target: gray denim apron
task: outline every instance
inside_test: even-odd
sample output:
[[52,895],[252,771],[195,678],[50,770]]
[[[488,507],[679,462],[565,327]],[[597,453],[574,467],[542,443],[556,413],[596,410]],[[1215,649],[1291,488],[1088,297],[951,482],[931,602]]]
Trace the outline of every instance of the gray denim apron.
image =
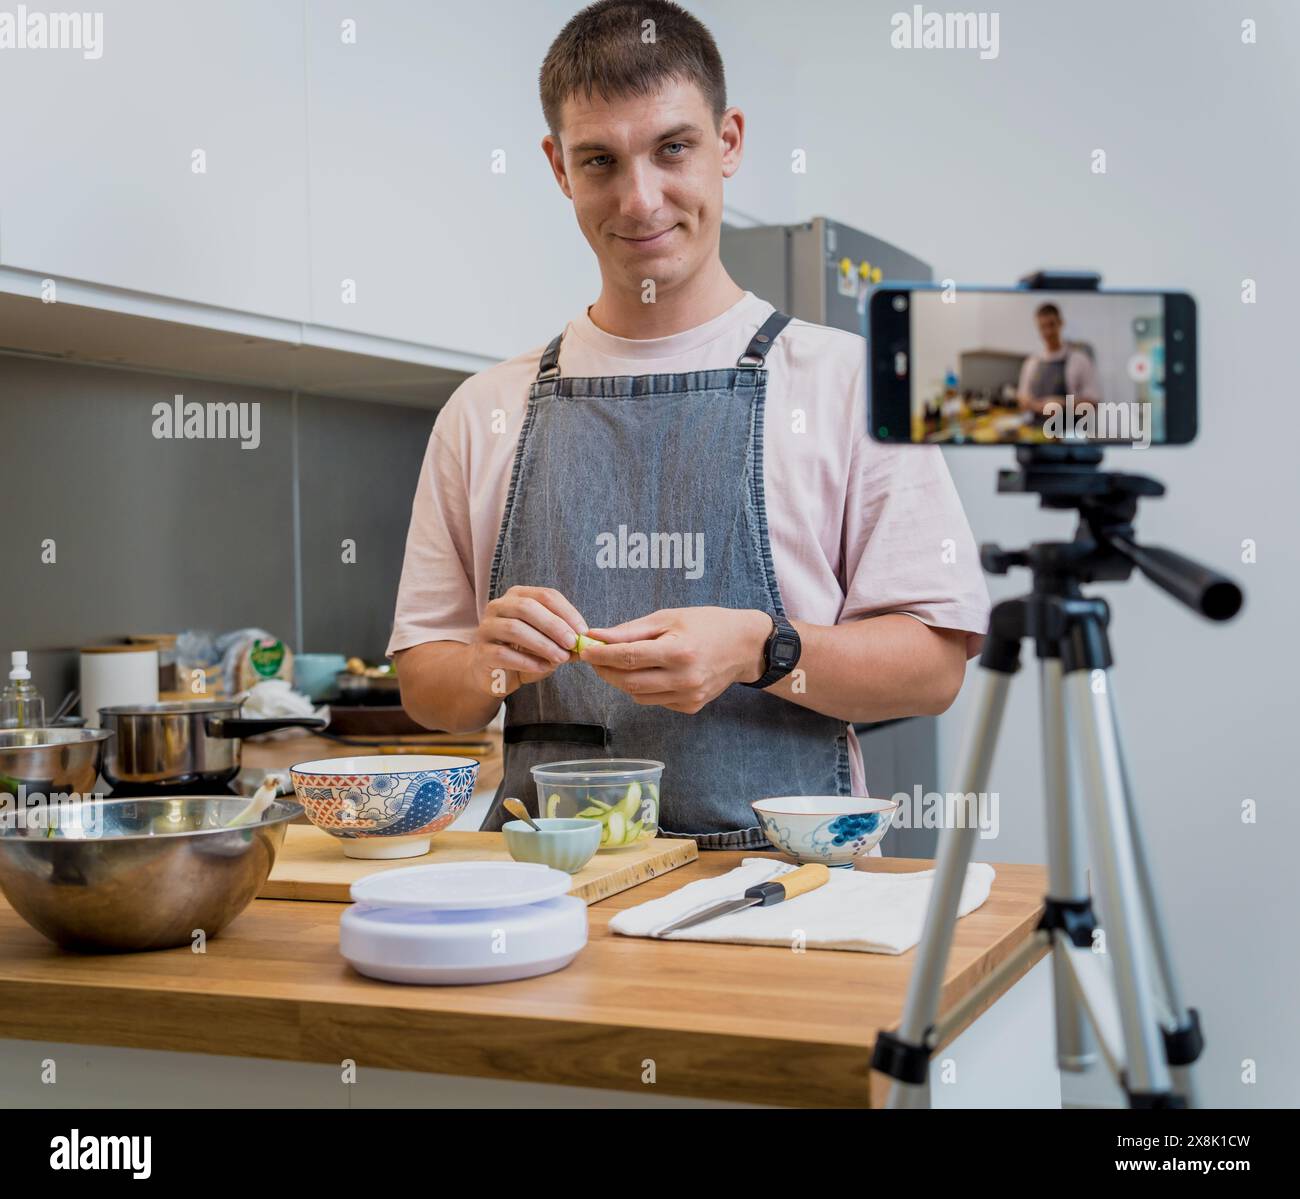
[[[608,627],[667,608],[709,605],[784,614],[767,532],[763,478],[764,356],[790,317],[774,312],[734,368],[671,374],[570,378],[559,376],[560,336],[543,353],[518,443],[489,586],[494,599],[514,585],[551,586],[567,597],[594,627]],[[767,796],[850,793],[846,724],[765,692],[735,684],[694,715],[637,703],[582,664],[565,664],[536,684],[522,686],[506,699],[504,780],[482,828],[498,830],[507,818],[502,797],[516,796],[538,811],[531,766],[575,758],[632,757],[664,761],[659,819],[661,835],[691,837],[707,850],[766,847],[749,802]],[[638,553],[639,534],[658,547],[656,553]]]
[[1033,398],[1040,399],[1052,396],[1064,396],[1066,392],[1066,367],[1070,353],[1068,349],[1061,359],[1056,361],[1039,360],[1031,387]]

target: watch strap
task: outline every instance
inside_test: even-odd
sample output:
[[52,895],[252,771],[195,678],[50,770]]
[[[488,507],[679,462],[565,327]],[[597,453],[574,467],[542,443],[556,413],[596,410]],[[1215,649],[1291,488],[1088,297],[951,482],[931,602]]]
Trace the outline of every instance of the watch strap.
[[[774,626],[765,647],[765,658],[766,668],[761,678],[743,685],[758,689],[767,688],[790,674],[797,666],[801,649],[801,643],[797,632],[786,618],[771,613]],[[778,664],[775,654],[778,638],[787,642],[794,641],[794,658],[785,665]]]

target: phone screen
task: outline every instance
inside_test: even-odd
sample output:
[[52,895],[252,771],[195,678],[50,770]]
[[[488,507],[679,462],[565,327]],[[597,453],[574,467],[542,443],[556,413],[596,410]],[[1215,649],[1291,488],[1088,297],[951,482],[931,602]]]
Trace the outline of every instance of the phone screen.
[[1195,433],[1195,304],[1185,293],[958,288],[897,286],[877,289],[868,304],[870,427],[877,440],[940,444],[1041,444],[1076,441],[1142,446],[1190,441]]

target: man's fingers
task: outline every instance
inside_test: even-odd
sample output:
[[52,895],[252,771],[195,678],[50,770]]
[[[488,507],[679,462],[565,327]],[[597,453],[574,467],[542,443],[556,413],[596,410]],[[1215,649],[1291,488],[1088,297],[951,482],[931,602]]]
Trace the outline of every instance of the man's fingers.
[[538,630],[559,647],[566,657],[576,644],[577,633],[564,619],[538,600],[530,597],[515,597],[509,608],[501,613],[521,620]]
[[[661,669],[651,669],[628,671],[599,666],[594,666],[595,673],[605,681],[634,697],[645,695],[675,692],[680,688],[680,680],[675,679],[668,671]],[[588,653],[584,652],[584,662],[589,657]]]
[[556,589],[544,587],[518,586],[509,590],[538,602],[561,618],[577,633],[587,632],[587,623],[571,602]]
[[[636,671],[662,666],[668,662],[671,648],[656,640],[639,640],[624,643],[600,645],[587,645],[582,652],[582,660],[594,666],[601,666],[621,671]],[[600,636],[594,630],[592,636]]]
[[631,689],[624,684],[627,677],[620,672],[608,672],[598,670],[596,673],[607,682],[623,691],[639,705],[672,707],[679,703],[684,703],[689,698],[676,689],[648,691]]
[[506,645],[494,644],[487,647],[486,660],[491,667],[513,671],[544,675],[549,674],[555,667],[554,663],[545,661]]
[[587,634],[607,643],[623,643],[654,640],[668,630],[668,623],[664,613],[658,612],[617,625],[601,629],[590,629]]
[[483,630],[491,642],[512,647],[545,663],[549,668],[567,660],[567,652],[534,627],[522,620],[506,616],[499,616],[485,622]]

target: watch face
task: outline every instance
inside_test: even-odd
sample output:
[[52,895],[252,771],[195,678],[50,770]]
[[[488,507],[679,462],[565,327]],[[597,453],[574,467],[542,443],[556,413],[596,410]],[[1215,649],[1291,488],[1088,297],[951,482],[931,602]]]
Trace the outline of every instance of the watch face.
[[777,638],[774,644],[772,657],[774,665],[780,668],[790,667],[796,660],[798,647],[796,642],[786,637],[782,636]]

